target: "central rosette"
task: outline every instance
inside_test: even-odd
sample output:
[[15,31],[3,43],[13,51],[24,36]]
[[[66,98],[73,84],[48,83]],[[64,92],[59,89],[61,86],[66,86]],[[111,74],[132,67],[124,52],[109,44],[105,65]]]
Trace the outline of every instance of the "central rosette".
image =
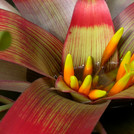
[[[81,78],[78,79],[75,74],[72,57],[69,53],[66,57],[65,63],[64,65],[63,76],[59,76],[57,80],[56,79],[56,83],[55,87],[59,89],[59,90],[63,92],[67,92],[71,94],[74,98],[81,101],[94,100],[101,98],[105,96],[111,96],[116,94],[120,92],[125,89],[134,84],[134,62],[133,58],[134,56],[133,54],[131,58],[131,52],[129,51],[127,52],[122,61],[119,67],[117,72],[116,71],[112,71],[111,73],[112,77],[112,80],[109,81],[104,78],[106,73],[100,74],[101,69],[105,66],[105,64],[110,58],[114,53],[117,47],[117,45],[123,33],[124,28],[120,28],[111,39],[108,44],[104,51],[103,56],[102,55],[100,66],[98,70],[94,75],[93,72],[93,61],[91,56],[88,57],[86,62],[85,63],[82,74]],[[103,81],[103,83],[99,82],[101,81],[100,79],[104,80]],[[108,78],[107,76],[107,79],[110,79],[110,77]],[[87,100],[85,99],[86,97],[87,99]]]
[[92,60],[91,56],[89,56],[86,63],[84,67],[83,73],[82,80],[78,80],[74,73],[74,69],[73,64],[72,57],[69,53],[66,58],[65,64],[64,67],[64,77],[63,77],[65,82],[67,85],[67,86],[76,91],[84,95],[89,97],[92,100],[105,96],[107,92],[103,90],[97,89],[91,90],[96,87],[98,83],[98,80],[99,76],[97,75],[94,76],[94,78],[92,78],[92,74],[93,68]]

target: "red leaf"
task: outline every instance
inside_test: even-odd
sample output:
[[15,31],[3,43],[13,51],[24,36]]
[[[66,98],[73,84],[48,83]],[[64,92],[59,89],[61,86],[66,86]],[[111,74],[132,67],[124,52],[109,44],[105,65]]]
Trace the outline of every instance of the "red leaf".
[[71,19],[74,7],[77,0],[31,0],[13,0],[20,12],[23,17],[30,21],[31,21],[41,27],[45,29],[49,32],[56,36],[59,39],[63,42],[64,42],[67,32]]
[[19,16],[10,12],[2,10],[0,10],[0,30],[7,30],[11,33],[12,39],[12,43],[10,48],[3,52],[0,52],[0,59],[6,60],[15,63],[19,64],[35,71],[41,74],[46,75],[49,77],[51,76],[58,75],[61,69],[60,65],[61,63],[62,43],[57,39],[53,36],[48,33],[37,26],[33,24]]
[[[92,1],[86,0],[78,0],[78,1],[74,10],[73,16],[72,19],[68,32],[65,42],[64,47],[62,60],[64,66],[65,59],[67,54],[69,53],[72,55],[74,64],[75,67],[82,66],[86,61],[88,57],[88,56],[92,56],[94,60],[94,63],[99,64],[100,61],[104,50],[106,46],[112,37],[114,33],[113,25],[111,17],[107,6],[104,0],[96,0]],[[116,63],[118,61],[117,52],[113,57],[113,61]]]
[[43,133],[48,134],[54,134],[65,133],[72,134],[83,133],[83,134],[87,133],[91,133],[93,129],[109,103],[109,101],[106,102],[101,104],[93,105],[87,105],[78,103],[64,98],[51,91],[47,90],[51,85],[51,84],[50,80],[38,79],[38,80],[33,83],[32,83],[31,87],[26,90],[19,98],[13,106],[9,111],[2,121],[0,127],[0,133],[5,134],[32,134],[34,133],[39,134]]

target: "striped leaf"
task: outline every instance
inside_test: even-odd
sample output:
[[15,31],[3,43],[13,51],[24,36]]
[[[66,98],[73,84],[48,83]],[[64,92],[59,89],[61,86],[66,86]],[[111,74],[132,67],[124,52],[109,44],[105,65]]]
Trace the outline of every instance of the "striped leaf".
[[[112,37],[114,33],[114,30],[112,20],[107,6],[104,0],[78,0],[78,1],[75,8],[70,26],[68,32],[65,42],[63,52],[63,59],[62,57],[63,63],[63,65],[67,54],[69,53],[72,55],[74,64],[75,67],[82,66],[86,61],[88,57],[88,56],[92,56],[94,60],[94,63],[99,64],[101,60],[102,55],[105,48]],[[113,57],[112,61],[116,63],[118,59],[117,54],[117,52]]]
[[119,46],[119,58],[121,59],[123,56],[124,55],[128,52],[126,51],[132,51],[130,52],[134,53],[134,3],[133,3],[122,12],[113,20],[115,28],[116,31],[119,27],[124,27],[124,33],[120,42],[118,46]]
[[45,75],[49,77],[56,75],[58,75],[61,69],[60,64],[61,66],[61,63],[62,43],[52,35],[26,20],[19,16],[13,13],[7,11],[1,10],[0,11],[0,30],[7,30],[11,33],[12,39],[12,43],[10,48],[3,52],[0,52],[0,59],[6,60],[24,66],[41,74]]
[[0,96],[0,102],[5,104],[9,104],[14,102],[14,101],[8,98],[1,95]]
[[77,0],[31,0],[13,0],[20,12],[23,17],[30,21],[31,21],[41,27],[45,29],[49,32],[51,33],[63,42],[65,39],[67,32],[71,19],[71,18],[75,4]]
[[38,79],[22,94],[13,106],[8,112],[2,121],[0,127],[0,133],[5,134],[32,134],[34,133],[39,134],[43,133],[48,134],[61,134],[70,133],[68,134],[77,133],[83,133],[81,134],[91,133],[93,129],[98,121],[100,117],[108,105],[109,101],[106,102],[101,104],[93,105],[87,105],[78,103],[64,98],[51,91],[47,90],[51,85],[49,80],[39,79]]
[[0,89],[5,90],[11,91],[22,92],[30,86],[30,83],[28,82],[20,81],[6,80],[0,80]]

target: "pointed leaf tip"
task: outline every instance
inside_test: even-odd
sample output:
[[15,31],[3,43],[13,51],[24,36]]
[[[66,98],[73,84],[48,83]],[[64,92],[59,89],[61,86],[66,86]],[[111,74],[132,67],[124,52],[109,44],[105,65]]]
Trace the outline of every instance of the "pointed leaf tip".
[[11,39],[12,41],[11,36],[10,32],[6,31],[1,31],[0,34],[0,51],[3,51],[9,48],[11,43]]

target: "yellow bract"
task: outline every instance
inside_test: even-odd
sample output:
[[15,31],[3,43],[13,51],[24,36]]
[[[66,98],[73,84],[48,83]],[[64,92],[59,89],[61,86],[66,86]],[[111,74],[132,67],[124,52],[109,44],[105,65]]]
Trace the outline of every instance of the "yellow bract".
[[111,39],[106,48],[105,49],[104,53],[103,54],[101,62],[101,66],[103,66],[113,54],[115,51],[117,47],[119,41],[123,34],[124,29],[122,26],[114,35]]
[[96,89],[92,90],[89,94],[90,95],[88,95],[91,100],[95,100],[105,96],[107,93],[107,92],[102,90]]
[[128,81],[129,83],[129,80],[132,75],[132,73],[127,73],[127,74],[123,76],[120,80],[117,81],[108,94],[108,96],[111,96],[116,94],[120,92],[125,89],[125,86],[126,88]]
[[89,56],[86,63],[84,67],[83,78],[84,79],[87,75],[91,75],[92,73],[93,67],[92,63],[92,59],[91,56]]
[[123,78],[124,73],[125,75],[125,70],[124,65],[130,63],[131,53],[129,50],[124,57],[119,67],[118,72],[116,77],[116,81],[118,81],[122,76]]
[[91,75],[87,75],[82,84],[80,87],[78,92],[83,93],[81,94],[88,95],[89,93],[89,91],[91,87],[92,81],[92,76]]
[[73,64],[72,57],[69,53],[66,58],[65,64],[64,67],[64,80],[69,87],[70,85],[70,77],[73,76],[74,76],[74,71]]
[[71,76],[70,79],[70,87],[74,90],[78,91],[79,87],[79,83],[77,78],[75,76]]

